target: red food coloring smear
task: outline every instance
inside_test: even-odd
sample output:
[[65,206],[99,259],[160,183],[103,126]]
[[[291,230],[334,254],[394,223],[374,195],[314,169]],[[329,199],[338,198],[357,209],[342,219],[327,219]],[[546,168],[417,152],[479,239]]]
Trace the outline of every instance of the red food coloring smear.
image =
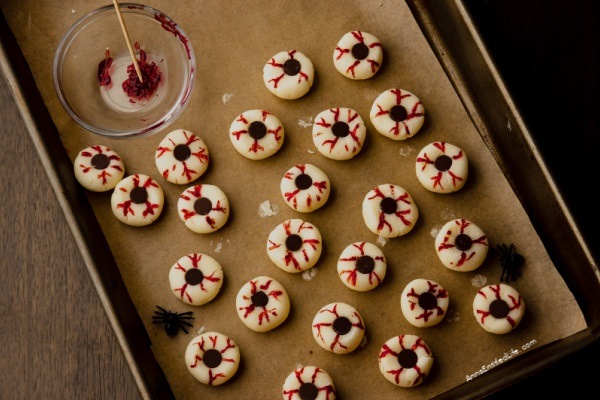
[[99,63],[98,68],[97,78],[100,86],[108,86],[111,82],[111,78],[109,74],[109,70],[112,64],[113,59],[110,55],[110,50],[106,48],[105,54],[105,58]]
[[177,24],[162,14],[156,14],[155,17],[156,20],[161,23],[162,28],[171,33],[179,39],[182,43],[185,49],[189,60],[191,58],[191,51],[189,45],[189,41],[177,28]]
[[135,46],[136,50],[139,50],[140,58],[138,62],[143,80],[143,82],[139,81],[135,67],[133,63],[127,66],[128,79],[123,82],[122,85],[124,92],[130,97],[141,99],[148,98],[152,96],[156,90],[162,78],[162,74],[155,62],[149,63],[146,62],[147,56],[145,52],[140,48],[139,42],[135,42]]
[[[134,46],[139,52],[140,56],[138,62],[142,76],[143,82],[140,82],[135,67],[133,63],[127,66],[128,78],[122,83],[122,87],[125,93],[131,98],[129,102],[134,103],[134,98],[139,100],[151,97],[155,92],[162,79],[162,73],[155,62],[148,63],[146,54],[144,50],[140,49],[140,45],[137,41]],[[105,58],[99,63],[97,77],[100,86],[107,86],[111,84],[110,69],[112,65],[113,59],[110,55],[108,48],[105,53]]]

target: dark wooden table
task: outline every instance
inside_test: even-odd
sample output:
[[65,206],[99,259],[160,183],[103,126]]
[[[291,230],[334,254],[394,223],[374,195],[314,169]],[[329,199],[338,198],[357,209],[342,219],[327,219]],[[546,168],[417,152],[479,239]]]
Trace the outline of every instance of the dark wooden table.
[[141,399],[140,394],[82,260],[58,202],[20,115],[4,76],[0,72],[0,238],[1,248],[0,275],[0,400],[36,399]]
[[[0,75],[0,243],[2,254],[0,258],[0,314],[0,399],[137,399],[141,397],[86,270],[54,194],[23,123],[4,77]],[[482,32],[491,45],[502,72],[540,146],[577,221],[597,256],[599,214],[596,196],[581,194],[586,184],[597,186],[595,162],[598,150],[598,61],[598,7],[596,1],[578,1],[577,7],[566,1],[481,1],[473,8],[483,25]],[[600,346],[596,345],[570,357],[538,375],[490,397],[494,399],[519,398],[519,392],[535,392],[537,398],[553,398],[559,385],[575,397],[598,390],[596,386],[597,361],[600,357]],[[584,363],[594,368],[586,370]]]

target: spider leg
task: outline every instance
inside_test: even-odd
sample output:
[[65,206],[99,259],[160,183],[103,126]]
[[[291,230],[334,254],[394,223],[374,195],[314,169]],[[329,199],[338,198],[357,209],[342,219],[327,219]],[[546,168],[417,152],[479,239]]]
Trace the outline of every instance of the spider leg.
[[189,316],[193,314],[192,310],[187,312],[182,313],[178,313],[176,314],[180,317],[185,316]]
[[182,325],[180,325],[180,328],[187,334],[189,333],[187,329]]
[[[165,313],[166,314],[170,312],[168,311],[162,307],[157,305],[156,304],[156,308],[157,308],[163,312],[161,313]],[[157,313],[157,311],[154,312]]]
[[190,326],[190,327],[194,325],[186,321],[179,321],[179,322],[182,326],[185,325]]
[[192,320],[195,318],[192,316],[185,316],[183,317],[179,316],[177,317],[181,320]]

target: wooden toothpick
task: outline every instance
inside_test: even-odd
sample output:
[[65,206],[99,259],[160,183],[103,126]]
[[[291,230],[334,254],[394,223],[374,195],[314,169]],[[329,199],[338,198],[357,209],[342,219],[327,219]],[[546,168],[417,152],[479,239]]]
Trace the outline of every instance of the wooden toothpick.
[[113,3],[124,35],[128,49],[132,59],[139,81],[143,82],[142,74],[139,65],[138,60],[136,59],[134,50],[132,46],[130,38],[120,9],[119,4],[117,0],[113,0]]

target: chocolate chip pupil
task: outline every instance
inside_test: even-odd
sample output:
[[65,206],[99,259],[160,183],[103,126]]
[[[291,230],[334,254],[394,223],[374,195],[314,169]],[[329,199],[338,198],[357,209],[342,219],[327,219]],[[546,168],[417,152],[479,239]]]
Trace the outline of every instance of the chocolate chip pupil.
[[204,351],[203,360],[204,364],[209,368],[214,368],[220,365],[222,360],[222,356],[220,352],[218,350],[214,349],[210,349],[205,352]]
[[367,57],[369,53],[369,48],[363,43],[356,43],[352,48],[351,52],[354,58],[358,60],[364,60],[362,59],[368,58]]
[[430,292],[425,292],[421,294],[420,294],[418,299],[418,303],[421,308],[425,310],[429,310],[433,309],[437,307],[437,300],[435,296]]
[[249,125],[248,132],[249,130],[249,135],[254,139],[258,140],[262,138],[267,134],[267,130],[266,126],[263,122],[259,121],[254,121]]
[[508,314],[510,310],[509,306],[505,301],[500,299],[496,299],[490,304],[489,309],[490,314],[495,318],[502,319],[500,318],[505,318]]
[[311,177],[309,176],[311,175],[306,174],[302,174],[298,175],[295,180],[295,184],[298,189],[305,190],[311,187],[313,182]]
[[285,245],[286,243],[286,248],[290,251],[295,251],[299,250],[302,246],[302,242],[303,242],[302,238],[298,235],[296,234],[292,234],[287,237],[286,240]]
[[366,256],[361,256],[356,262],[356,270],[361,273],[363,274],[367,274],[371,273],[374,269],[375,265],[375,263],[374,259],[370,256],[364,255]]
[[293,76],[297,75],[300,71],[301,69],[301,65],[299,61],[295,59],[289,59],[284,62],[283,70],[286,75]]
[[301,400],[314,400],[317,398],[318,394],[318,389],[315,384],[309,382],[305,382],[307,383],[304,383],[300,386],[298,394],[299,394]]
[[212,209],[212,203],[209,198],[201,197],[194,202],[194,210],[197,214],[202,215],[207,215]]
[[397,210],[397,201],[390,197],[386,197],[381,201],[380,205],[380,209],[386,214],[392,214],[396,212]]
[[334,320],[332,327],[334,331],[340,335],[344,335],[348,333],[351,329],[352,325],[349,319],[345,317],[339,317]]
[[470,249],[472,245],[472,241],[471,237],[465,234],[460,234],[456,237],[455,241],[455,245],[458,250],[462,251],[466,251]]
[[197,285],[199,284],[203,281],[204,277],[203,272],[196,268],[193,268],[188,270],[185,274],[185,281],[190,285]]
[[145,203],[147,199],[148,195],[147,191],[145,188],[141,187],[136,187],[130,191],[130,198],[133,203],[140,204]]
[[101,170],[107,168],[110,163],[109,157],[104,154],[97,154],[92,157],[91,162],[92,167],[96,169]]
[[174,148],[173,153],[174,157],[179,161],[184,161],[188,159],[190,157],[191,153],[190,147],[184,144],[179,144]]
[[452,160],[449,156],[445,155],[440,155],[442,156],[437,157],[434,163],[434,165],[438,171],[446,171],[450,169],[452,165]]
[[268,300],[268,295],[263,292],[264,291],[260,291],[258,292],[257,292],[251,296],[251,301],[253,305],[260,307],[264,307],[268,304],[269,298]]
[[339,137],[345,137],[349,135],[349,127],[347,123],[340,121],[334,123],[331,129],[334,136]]
[[412,368],[417,364],[418,358],[417,354],[412,350],[408,349],[403,349],[398,355],[398,361],[403,368]]
[[394,105],[390,110],[390,118],[395,121],[398,122],[404,121],[407,117],[408,115],[407,111],[405,107],[401,105]]

